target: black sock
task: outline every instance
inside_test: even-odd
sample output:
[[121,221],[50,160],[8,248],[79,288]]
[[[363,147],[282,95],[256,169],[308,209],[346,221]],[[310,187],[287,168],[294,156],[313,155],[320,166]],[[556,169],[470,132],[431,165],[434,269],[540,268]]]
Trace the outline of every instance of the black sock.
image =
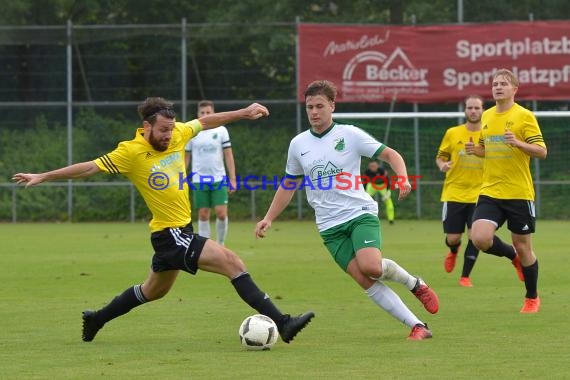
[[107,322],[128,312],[132,309],[148,301],[142,293],[142,285],[136,285],[127,289],[120,295],[116,297],[106,306],[96,312],[96,321],[102,326]]
[[496,234],[493,238],[493,245],[487,250],[483,252],[501,257],[506,257],[512,260],[516,257],[515,251],[512,245],[509,245],[503,242]]
[[261,314],[266,315],[278,324],[284,315],[273,303],[267,294],[261,291],[254,282],[248,272],[244,272],[231,280],[231,281],[239,296],[250,306]]
[[450,249],[451,253],[456,254],[458,253],[458,249],[459,249],[461,243],[458,243],[454,245],[450,245],[447,240],[447,236],[445,239],[445,243]]
[[464,254],[464,261],[462,273],[462,277],[469,277],[472,270],[475,264],[479,251],[474,245],[471,240],[469,240],[466,248]]
[[538,295],[537,291],[538,271],[538,261],[536,260],[533,264],[527,267],[522,266],[522,272],[523,272],[526,291],[526,298],[536,298]]

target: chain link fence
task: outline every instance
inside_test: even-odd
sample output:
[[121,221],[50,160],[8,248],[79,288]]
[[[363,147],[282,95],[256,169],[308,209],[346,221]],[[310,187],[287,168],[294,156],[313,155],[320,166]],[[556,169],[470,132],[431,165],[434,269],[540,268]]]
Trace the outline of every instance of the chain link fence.
[[[136,107],[147,96],[161,96],[175,102],[179,120],[194,119],[197,102],[203,99],[214,100],[217,112],[234,109],[256,101],[267,105],[272,113],[268,119],[254,122],[239,122],[229,127],[238,175],[273,176],[283,174],[289,140],[308,126],[303,108],[296,100],[296,23],[240,24],[188,24],[182,19],[180,24],[154,25],[68,25],[45,27],[0,27],[0,185],[0,221],[87,220],[147,220],[150,216],[140,196],[124,178],[99,175],[84,180],[52,183],[30,190],[15,187],[9,180],[14,173],[44,171],[95,158],[112,150],[119,141],[132,138],[139,123]],[[388,144],[403,152],[410,167],[419,169],[428,190],[396,206],[401,217],[439,218],[441,180],[433,164],[436,151],[432,148],[452,121],[440,120],[415,120],[393,122],[393,134]],[[542,170],[549,174],[542,181],[555,181],[538,192],[543,218],[569,218],[570,208],[565,200],[570,195],[568,157],[564,142],[570,142],[567,119],[540,120],[550,151]],[[230,198],[230,214],[237,219],[254,219],[263,215],[275,191],[259,189],[255,191],[240,190]],[[458,104],[421,105],[397,104],[394,111],[457,111]],[[390,104],[340,104],[336,110],[342,112],[387,112]],[[283,217],[312,218],[313,214],[300,193]],[[382,140],[386,119],[372,122],[354,121]],[[531,103],[524,106],[543,111],[568,109],[568,102]]]

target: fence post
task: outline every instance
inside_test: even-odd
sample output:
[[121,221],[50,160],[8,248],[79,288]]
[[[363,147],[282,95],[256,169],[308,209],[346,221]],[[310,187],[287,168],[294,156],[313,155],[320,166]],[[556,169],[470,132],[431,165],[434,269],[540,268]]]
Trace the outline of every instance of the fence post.
[[[299,31],[300,17],[296,15],[295,22],[296,26],[295,43],[295,49],[296,53],[295,60],[295,66],[296,80],[295,88],[296,110],[296,132],[297,134],[301,133],[302,129],[302,121],[301,123],[302,116],[301,105],[297,98],[298,97],[300,80],[299,65],[300,56],[299,37]],[[303,195],[301,191],[297,191],[296,197],[297,203],[297,219],[300,220],[303,218]]]
[[132,183],[129,184],[130,192],[130,222],[133,223],[134,223],[135,219],[135,189]]
[[[535,193],[536,191],[535,198],[535,211],[537,218],[541,213],[541,186],[540,179],[541,181],[540,168],[540,161],[537,157],[533,159],[534,169],[534,175]],[[537,112],[537,101],[533,99],[532,104],[532,108],[533,112]]]
[[[67,39],[66,54],[67,58],[66,62],[67,68],[67,138],[67,145],[68,165],[73,164],[73,139],[72,135],[73,113],[72,104],[73,100],[72,91],[73,87],[72,80],[72,24],[71,20],[67,20]],[[68,219],[71,223],[73,214],[73,184],[72,180],[68,180]]]
[[252,188],[250,192],[251,212],[251,219],[252,221],[256,221],[256,192],[255,188]]
[[[414,147],[415,175],[421,176],[420,155],[420,145],[419,132],[419,119],[415,116],[413,120],[414,132]],[[416,193],[416,216],[418,219],[422,217],[421,200],[421,181],[416,182],[417,186],[415,193]],[[413,110],[416,115],[419,111],[417,103],[413,103]]]
[[16,191],[17,187],[18,186],[14,185],[12,187],[12,223],[16,223],[17,221],[17,215],[16,200],[17,202]]
[[182,18],[181,23],[181,120],[185,123],[187,120],[187,38],[186,40],[187,23],[186,18]]

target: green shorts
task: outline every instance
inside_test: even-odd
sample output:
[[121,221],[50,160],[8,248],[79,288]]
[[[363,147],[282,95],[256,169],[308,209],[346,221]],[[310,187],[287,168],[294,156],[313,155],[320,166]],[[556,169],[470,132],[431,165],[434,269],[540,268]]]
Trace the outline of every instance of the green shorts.
[[366,247],[375,247],[381,250],[382,238],[379,218],[370,214],[364,214],[344,223],[321,232],[320,234],[326,247],[337,264],[346,272],[349,262],[355,257],[355,253],[359,250]]
[[215,206],[228,204],[228,190],[227,186],[220,186],[221,181],[210,184],[193,183],[195,189],[192,190],[192,194],[193,206],[198,209],[203,208],[211,208]]

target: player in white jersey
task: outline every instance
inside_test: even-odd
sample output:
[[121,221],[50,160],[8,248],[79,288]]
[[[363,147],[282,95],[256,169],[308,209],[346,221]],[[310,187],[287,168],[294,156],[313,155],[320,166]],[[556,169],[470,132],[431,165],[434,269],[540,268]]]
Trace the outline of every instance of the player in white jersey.
[[311,128],[295,137],[290,144],[286,168],[286,178],[276,193],[264,218],[256,225],[256,236],[262,238],[271,226],[272,222],[289,204],[297,188],[305,188],[309,204],[315,209],[317,226],[323,241],[336,263],[358,283],[375,303],[397,319],[412,329],[407,339],[420,340],[433,337],[431,331],[403,302],[393,290],[383,283],[387,280],[398,282],[407,287],[422,303],[428,312],[437,313],[439,306],[437,295],[420,278],[411,275],[394,261],[382,257],[380,223],[377,215],[378,205],[366,192],[361,184],[360,165],[362,156],[387,162],[398,176],[400,199],[406,198],[411,189],[404,160],[399,153],[381,143],[357,127],[333,122],[332,115],[335,107],[336,87],[329,81],[317,81],[310,84],[305,93],[306,110]]
[[[228,229],[228,195],[234,192],[236,188],[236,177],[234,159],[229,134],[225,126],[221,126],[216,128],[199,133],[195,138],[190,140],[186,146],[186,167],[188,167],[190,159],[192,163],[191,173],[193,204],[198,210],[198,233],[202,236],[210,238],[210,208],[214,208],[216,215],[216,239],[220,244],[224,245]],[[214,113],[214,106],[212,101],[204,100],[198,103],[198,118]],[[226,178],[226,165],[229,176]]]

